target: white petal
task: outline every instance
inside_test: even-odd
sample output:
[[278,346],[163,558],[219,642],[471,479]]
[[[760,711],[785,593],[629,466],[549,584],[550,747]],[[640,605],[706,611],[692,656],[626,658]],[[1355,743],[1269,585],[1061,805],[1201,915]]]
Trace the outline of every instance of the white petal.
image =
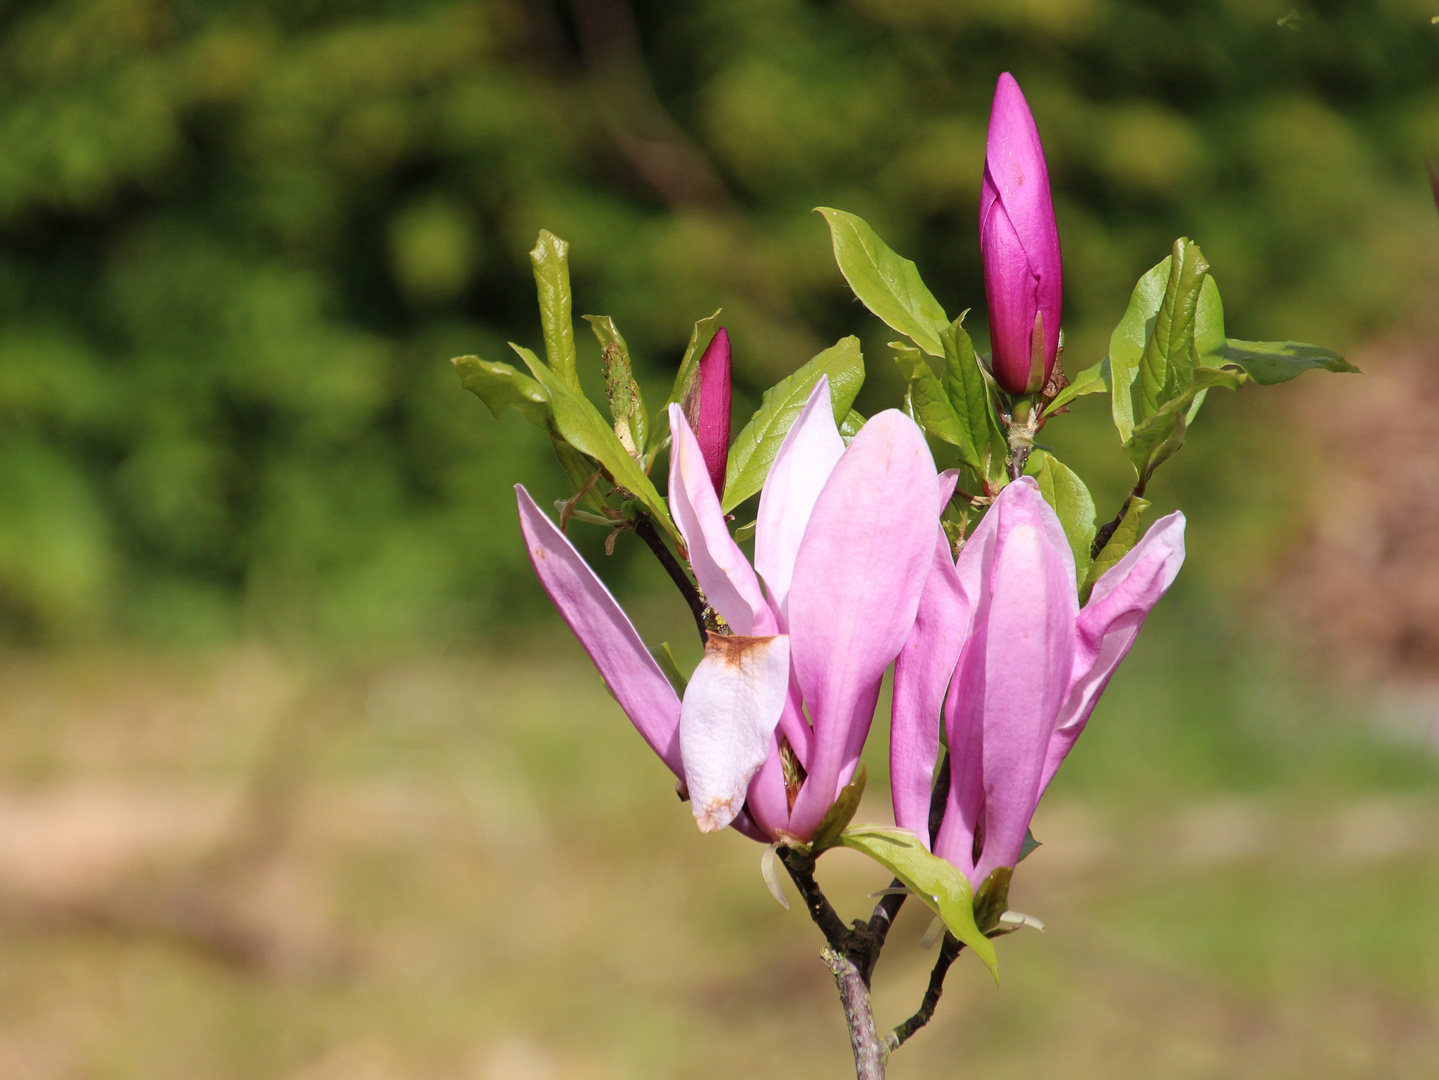
[[770,637],[725,636],[710,634],[703,658],[690,679],[680,710],[680,751],[693,812],[701,830],[709,833],[726,827],[744,806],[748,784],[766,760],[789,686],[789,637],[782,635]]

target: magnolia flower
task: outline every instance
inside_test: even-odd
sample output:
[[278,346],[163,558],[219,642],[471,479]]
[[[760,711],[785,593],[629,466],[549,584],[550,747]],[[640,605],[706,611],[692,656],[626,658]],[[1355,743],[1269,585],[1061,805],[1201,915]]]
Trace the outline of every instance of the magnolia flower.
[[716,491],[723,491],[729,447],[731,395],[731,348],[726,329],[720,326],[699,360],[696,373],[682,403],[684,414],[700,445],[711,481]]
[[[965,872],[976,889],[996,868],[1016,865],[1035,807],[1087,721],[1101,692],[1132,645],[1146,616],[1176,577],[1184,557],[1184,515],[1173,513],[1154,524],[1140,542],[1096,583],[1086,607],[1079,609],[1073,556],[1060,523],[1033,479],[1025,477],[1007,486],[966,543],[956,565],[949,557],[947,541],[940,535],[912,634],[896,665],[891,766],[896,824],[917,834],[941,856]],[[930,782],[938,753],[941,698],[952,765],[949,796],[938,837],[930,838],[928,824]]]
[[1053,369],[1058,349],[1062,295],[1062,262],[1046,162],[1034,119],[1016,80],[1006,72],[998,80],[990,120],[981,196],[979,228],[991,333],[992,372],[1000,387],[1012,394],[1031,394],[1043,389]]
[[827,380],[821,380],[779,447],[760,498],[753,568],[730,536],[700,445],[677,404],[671,406],[672,451],[669,496],[699,587],[733,633],[712,634],[681,701],[613,598],[560,532],[519,487],[520,521],[534,568],[549,595],[642,736],[685,785],[700,829],[711,832],[730,824],[756,839],[809,838],[857,766],[884,674],[910,633],[933,551],[933,534],[941,504],[939,479],[922,434],[913,421],[893,409],[870,418],[847,449],[833,421]]

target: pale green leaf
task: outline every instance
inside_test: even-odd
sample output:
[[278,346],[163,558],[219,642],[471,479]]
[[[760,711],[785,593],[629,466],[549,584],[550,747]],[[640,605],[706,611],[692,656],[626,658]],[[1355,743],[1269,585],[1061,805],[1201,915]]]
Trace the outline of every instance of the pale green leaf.
[[539,303],[546,355],[549,366],[566,386],[577,392],[581,390],[578,376],[576,350],[572,320],[572,305],[568,259],[568,244],[547,230],[540,230],[536,246],[530,254]]
[[1135,423],[1132,388],[1138,376],[1140,365],[1165,293],[1170,271],[1171,257],[1166,258],[1142,276],[1132,293],[1126,312],[1111,336],[1109,357],[1112,388],[1111,399],[1113,420],[1123,442],[1129,442]]
[[994,406],[994,388],[990,377],[981,366],[969,336],[962,325],[967,309],[940,333],[945,363],[943,384],[966,444],[960,446],[962,459],[978,474],[993,480],[1000,475],[1007,449]]
[[1150,504],[1148,500],[1138,497],[1131,497],[1128,501],[1122,518],[1105,545],[1094,558],[1080,596],[1081,603],[1086,602],[1095,584],[1106,572],[1114,567],[1138,542],[1140,535],[1140,517]]
[[850,783],[844,786],[816,829],[810,841],[812,851],[816,855],[841,842],[841,834],[849,825],[858,809],[866,786],[867,771],[865,766],[861,761]]
[[461,356],[453,359],[463,387],[478,396],[497,419],[507,408],[513,408],[531,422],[543,428],[549,427],[549,410],[548,397],[540,383],[519,371],[509,364],[485,361],[475,356]]
[[923,283],[914,262],[901,257],[886,245],[864,220],[846,212],[825,207],[816,207],[829,224],[836,263],[855,295],[874,314],[896,331],[907,336],[924,351],[936,357],[944,355],[939,333],[950,323],[944,310]]
[[1035,450],[1030,457],[1032,472],[1044,497],[1059,518],[1074,555],[1077,587],[1086,580],[1090,561],[1090,550],[1096,531],[1095,508],[1091,495],[1079,476],[1051,454],[1043,450]]
[[1044,410],[1045,417],[1052,415],[1078,397],[1111,390],[1110,360],[1107,358],[1079,373],[1050,403]]
[[1308,370],[1319,369],[1335,372],[1359,373],[1359,369],[1334,352],[1317,346],[1295,342],[1256,342],[1228,339],[1224,344],[1223,352],[1224,362],[1241,366],[1257,385],[1272,385],[1289,380]]
[[1139,366],[1139,394],[1134,403],[1136,424],[1156,414],[1166,403],[1190,385],[1190,374],[1197,362],[1195,351],[1195,323],[1199,299],[1209,267],[1198,246],[1182,237],[1174,242],[1165,291],[1154,320]]
[[677,693],[682,699],[687,688],[687,680],[680,670],[674,658],[668,642],[663,642],[658,646],[649,648],[650,653]]
[[536,378],[543,384],[549,396],[555,430],[570,446],[600,463],[617,485],[633,495],[676,540],[680,538],[664,501],[638,463],[623,446],[614,431],[588,399],[564,385],[555,373],[546,368],[530,350],[511,343],[511,347],[520,355]]
[[864,380],[863,359],[858,338],[850,336],[822,352],[763,394],[760,406],[734,440],[729,454],[722,508],[727,513],[761,489],[780,444],[819,379],[827,375],[836,424],[845,419]]
[[639,456],[647,444],[648,416],[641,391],[633,376],[631,363],[626,342],[609,316],[585,315],[601,346],[602,354],[602,370],[615,431],[622,444],[635,456]]
[[847,446],[859,432],[865,421],[865,416],[851,408],[839,425],[839,433]]
[[998,981],[997,958],[993,944],[980,930],[975,921],[974,894],[964,874],[951,864],[927,851],[916,836],[903,830],[878,826],[852,826],[841,833],[840,844],[867,855],[884,867],[942,919],[950,932],[978,955]]

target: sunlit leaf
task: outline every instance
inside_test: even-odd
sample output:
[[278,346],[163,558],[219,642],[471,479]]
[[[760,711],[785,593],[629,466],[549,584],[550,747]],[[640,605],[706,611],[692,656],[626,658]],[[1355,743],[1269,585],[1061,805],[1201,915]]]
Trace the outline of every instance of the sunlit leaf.
[[603,465],[616,484],[633,495],[674,538],[679,539],[679,533],[670,517],[665,503],[634,457],[623,446],[611,426],[588,399],[565,386],[555,373],[546,368],[530,350],[511,343],[512,347],[530,367],[532,373],[544,386],[549,396],[555,430],[572,447]]
[[950,932],[959,940],[973,949],[998,981],[997,958],[993,944],[981,932],[975,921],[974,894],[966,877],[953,865],[927,851],[916,835],[900,829],[866,825],[849,827],[841,835],[839,843],[866,855],[882,865],[942,919]]
[[1090,559],[1090,550],[1096,531],[1095,508],[1091,495],[1079,476],[1051,454],[1043,450],[1035,450],[1030,457],[1031,468],[1027,469],[1037,481],[1043,496],[1059,518],[1074,555],[1078,587],[1086,580]]
[[1139,365],[1139,393],[1134,403],[1134,415],[1136,424],[1155,414],[1170,400],[1189,386],[1191,372],[1198,362],[1195,347],[1195,324],[1200,294],[1207,276],[1208,264],[1198,246],[1182,237],[1175,241],[1170,259],[1165,291],[1155,315]]
[[1006,454],[1005,442],[994,407],[994,389],[992,381],[980,364],[969,336],[962,326],[966,310],[940,333],[945,363],[943,384],[966,444],[960,448],[962,459],[982,476],[991,471],[990,480],[995,478]]
[[1124,449],[1135,468],[1137,477],[1144,479],[1181,447],[1186,436],[1188,419],[1194,402],[1199,396],[1216,387],[1235,390],[1247,380],[1246,374],[1237,368],[1198,367],[1192,370],[1190,384],[1184,392],[1171,398],[1154,414],[1135,427]]
[[1110,391],[1110,360],[1107,358],[1079,373],[1050,403],[1045,409],[1044,416],[1052,415],[1078,397]]
[[648,419],[642,394],[633,376],[627,344],[609,316],[597,316],[585,315],[584,319],[589,322],[602,348],[602,370],[616,435],[631,454],[637,456],[646,446],[648,426]]
[[924,351],[936,357],[944,355],[939,335],[949,324],[949,320],[941,306],[921,280],[916,265],[891,250],[861,218],[846,212],[825,207],[816,207],[829,224],[836,263],[855,295],[874,314],[896,331],[907,336]]
[[841,832],[848,827],[859,807],[866,784],[867,772],[865,765],[861,762],[851,782],[842,788],[836,800],[825,814],[810,841],[813,853],[817,855],[823,851],[840,843]]
[[827,375],[836,424],[845,419],[864,379],[863,359],[858,338],[851,336],[826,349],[763,394],[760,406],[734,440],[729,454],[722,508],[728,512],[761,489],[780,444],[819,379]]
[[1225,362],[1241,366],[1257,385],[1271,385],[1287,381],[1308,370],[1319,369],[1335,372],[1359,373],[1359,369],[1346,361],[1339,354],[1317,346],[1295,342],[1255,342],[1229,339],[1224,342],[1223,355]]
[[1149,501],[1138,497],[1130,497],[1123,517],[1105,545],[1091,563],[1088,576],[1080,595],[1081,602],[1085,602],[1097,581],[1132,549],[1140,537],[1140,517],[1150,504]]
[[478,396],[497,419],[507,408],[513,408],[532,423],[545,429],[549,426],[549,409],[548,396],[540,383],[505,363],[485,361],[475,356],[461,356],[453,359],[463,387]]
[[1140,365],[1168,282],[1171,258],[1167,257],[1142,276],[1132,293],[1126,312],[1111,336],[1109,356],[1112,389],[1111,398],[1113,420],[1123,442],[1127,442],[1132,434],[1135,422],[1132,388],[1139,374]]
[[662,642],[659,646],[652,647],[648,650],[679,696],[683,698],[687,685],[687,680],[680,670],[674,658],[668,642]]
[[535,247],[530,254],[539,303],[546,355],[549,366],[566,386],[578,393],[581,389],[578,374],[572,318],[572,306],[568,260],[568,244],[547,230],[541,230]]

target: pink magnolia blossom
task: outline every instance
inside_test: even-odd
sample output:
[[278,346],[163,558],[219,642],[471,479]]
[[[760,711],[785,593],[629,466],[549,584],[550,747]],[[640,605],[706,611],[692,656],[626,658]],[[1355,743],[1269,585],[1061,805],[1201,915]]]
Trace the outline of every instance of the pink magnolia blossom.
[[[941,533],[911,636],[896,664],[891,765],[896,824],[915,832],[938,854],[965,872],[976,889],[995,868],[1015,866],[1038,801],[1088,720],[1098,698],[1133,643],[1146,616],[1173,581],[1184,559],[1184,517],[1176,512],[1155,523],[1135,547],[1098,580],[1084,609],[1079,609],[1073,556],[1060,522],[1030,477],[1007,485],[965,545],[956,565]],[[929,786],[938,754],[941,699],[951,758],[951,784],[939,836],[929,837]]]
[[[711,832],[730,824],[756,839],[809,838],[854,771],[872,719],[882,676],[909,636],[934,553],[933,538],[943,492],[922,433],[913,421],[893,409],[870,418],[847,449],[834,423],[827,380],[820,381],[777,451],[759,502],[753,567],[730,536],[704,454],[679,405],[671,406],[672,449],[669,500],[699,587],[733,633],[711,636],[681,702],[610,593],[523,489],[518,489],[521,524],[534,568],[550,597],[641,734],[685,785],[700,829]],[[786,782],[780,739],[787,742],[804,775],[802,783]]]
[[1062,261],[1046,162],[1033,115],[1017,82],[1008,72],[1000,75],[993,100],[981,194],[979,227],[992,345],[992,372],[1000,387],[1012,394],[1036,393],[1044,387],[1052,372],[1057,355],[1062,301]]

